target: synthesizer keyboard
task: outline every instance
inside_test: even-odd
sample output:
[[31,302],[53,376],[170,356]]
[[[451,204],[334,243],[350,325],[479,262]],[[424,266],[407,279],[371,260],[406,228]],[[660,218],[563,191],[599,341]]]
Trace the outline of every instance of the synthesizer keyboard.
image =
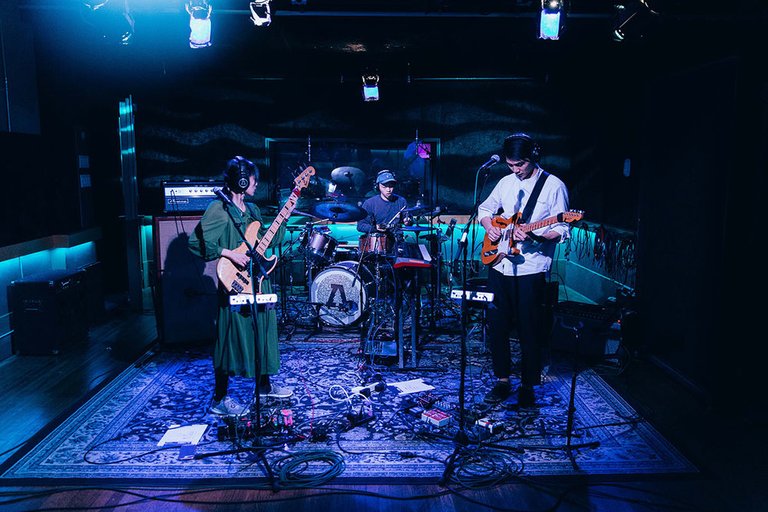
[[429,268],[432,264],[432,259],[425,244],[406,243],[398,248],[397,256],[393,265],[394,269],[403,268]]

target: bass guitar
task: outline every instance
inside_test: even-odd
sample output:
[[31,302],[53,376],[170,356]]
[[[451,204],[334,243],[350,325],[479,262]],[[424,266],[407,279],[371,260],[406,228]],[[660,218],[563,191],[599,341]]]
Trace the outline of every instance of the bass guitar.
[[[228,292],[232,294],[253,294],[253,280],[257,283],[257,293],[261,293],[262,282],[274,269],[277,263],[276,254],[266,258],[265,253],[278,229],[291,215],[301,194],[301,190],[307,187],[311,178],[315,173],[315,169],[311,166],[307,166],[294,180],[295,187],[283,207],[262,238],[258,238],[261,225],[259,221],[252,222],[245,231],[245,238],[249,244],[244,242],[233,251],[248,254],[248,244],[254,249],[251,255],[252,264],[244,268],[237,267],[231,260],[221,257],[217,264],[217,275],[219,280]],[[250,269],[251,265],[255,276],[251,276]]]
[[495,264],[503,258],[519,254],[520,250],[516,246],[516,242],[513,237],[515,227],[518,227],[527,233],[532,231],[552,224],[564,222],[570,223],[583,219],[584,212],[580,210],[570,210],[538,221],[525,224],[519,224],[522,212],[518,212],[512,216],[508,218],[501,216],[496,216],[491,219],[492,225],[498,227],[502,232],[500,238],[495,241],[491,241],[486,232],[483,242],[481,257],[482,264],[491,265]]

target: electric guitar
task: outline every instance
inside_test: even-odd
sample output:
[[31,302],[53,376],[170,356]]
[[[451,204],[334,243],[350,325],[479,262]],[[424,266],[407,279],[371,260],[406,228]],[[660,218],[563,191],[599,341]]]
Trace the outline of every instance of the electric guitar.
[[273,270],[277,263],[277,255],[266,257],[265,252],[280,227],[291,215],[301,194],[301,190],[307,187],[311,176],[315,174],[315,169],[311,166],[307,166],[294,180],[295,187],[283,207],[262,238],[258,239],[261,223],[257,221],[252,222],[245,231],[245,238],[249,244],[244,242],[233,251],[243,253],[248,253],[248,244],[254,248],[254,252],[251,256],[253,270],[255,277],[250,274],[249,269],[251,265],[241,268],[225,257],[221,257],[217,264],[217,275],[220,281],[227,291],[232,294],[253,294],[253,280],[257,281],[257,293],[261,293],[262,282]]
[[486,232],[483,242],[481,257],[482,263],[486,265],[493,265],[505,257],[519,254],[520,250],[516,246],[516,242],[513,237],[514,229],[517,226],[527,233],[555,223],[567,222],[569,223],[581,220],[583,218],[584,212],[580,210],[571,210],[534,222],[526,224],[518,224],[523,212],[519,212],[508,218],[501,216],[496,216],[492,218],[492,225],[497,227],[502,230],[500,238],[495,241],[491,241]]

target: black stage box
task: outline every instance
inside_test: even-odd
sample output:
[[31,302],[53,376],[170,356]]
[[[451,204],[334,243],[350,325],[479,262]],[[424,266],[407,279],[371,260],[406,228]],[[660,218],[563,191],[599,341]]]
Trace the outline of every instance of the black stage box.
[[11,320],[13,351],[19,355],[49,355],[58,353],[69,345],[87,339],[88,329],[88,318],[84,270],[60,270],[31,275],[11,282],[8,288],[8,297]]
[[103,277],[102,263],[98,261],[79,267],[84,272],[83,283],[87,306],[86,311],[89,326],[99,323],[104,319],[106,312],[104,296]]
[[606,358],[616,353],[621,341],[620,318],[620,311],[615,307],[584,303],[573,301],[561,301],[554,308],[553,315],[554,319],[551,340],[551,346],[553,350],[566,352],[592,359]]

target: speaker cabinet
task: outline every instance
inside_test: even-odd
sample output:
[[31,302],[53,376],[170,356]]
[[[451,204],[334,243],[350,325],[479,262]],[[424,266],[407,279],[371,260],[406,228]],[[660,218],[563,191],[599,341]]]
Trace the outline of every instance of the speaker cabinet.
[[11,282],[8,288],[9,308],[12,314],[11,319],[13,351],[19,355],[48,355],[57,354],[74,343],[85,340],[88,334],[88,319],[85,283],[85,272],[81,270],[72,271],[68,270],[36,274]]
[[621,341],[621,333],[619,325],[620,312],[615,308],[572,301],[561,301],[554,307],[553,316],[553,327],[550,345],[553,350],[565,352],[591,360],[607,358],[616,353]]
[[174,344],[211,342],[216,338],[217,295],[218,279],[216,273],[216,261],[206,262],[189,251],[188,244],[189,237],[202,216],[155,217],[153,228],[158,295],[157,306],[159,337],[162,343]]

